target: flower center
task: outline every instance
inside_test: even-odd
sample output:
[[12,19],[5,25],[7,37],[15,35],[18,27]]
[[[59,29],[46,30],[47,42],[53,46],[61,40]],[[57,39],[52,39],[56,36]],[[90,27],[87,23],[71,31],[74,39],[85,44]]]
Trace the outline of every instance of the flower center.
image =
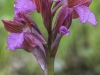
[[62,0],[64,5],[68,5],[68,0]]
[[25,27],[24,29],[23,27],[23,32],[31,33],[32,31],[29,27]]

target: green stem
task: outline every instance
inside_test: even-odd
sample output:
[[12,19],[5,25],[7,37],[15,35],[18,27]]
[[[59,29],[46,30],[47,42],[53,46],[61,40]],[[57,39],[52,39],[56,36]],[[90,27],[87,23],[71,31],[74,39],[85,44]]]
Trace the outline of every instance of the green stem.
[[54,75],[54,58],[51,58],[51,75]]
[[50,52],[48,50],[47,55],[47,70],[48,68],[47,72],[48,71],[47,75],[54,75],[54,58],[50,57]]

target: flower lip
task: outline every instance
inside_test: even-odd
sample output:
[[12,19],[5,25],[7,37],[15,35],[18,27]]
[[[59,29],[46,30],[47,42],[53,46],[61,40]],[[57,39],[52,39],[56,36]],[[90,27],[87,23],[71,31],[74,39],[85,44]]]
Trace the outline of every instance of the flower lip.
[[18,17],[17,14],[22,11],[23,12],[26,14],[28,14],[36,10],[36,5],[30,0],[17,0],[15,5],[14,6],[15,17],[19,18]]
[[95,26],[97,23],[95,16],[90,10],[87,6],[81,5],[79,6],[75,6],[74,8],[75,10],[78,14],[80,19],[83,24],[87,22],[89,22],[93,25]]
[[59,30],[62,35],[64,35],[68,36],[70,33],[70,32],[65,26],[61,26]]
[[8,36],[7,43],[8,44],[7,49],[13,50],[21,48],[21,46],[24,40],[24,36],[23,38],[24,34],[25,33],[12,33]]

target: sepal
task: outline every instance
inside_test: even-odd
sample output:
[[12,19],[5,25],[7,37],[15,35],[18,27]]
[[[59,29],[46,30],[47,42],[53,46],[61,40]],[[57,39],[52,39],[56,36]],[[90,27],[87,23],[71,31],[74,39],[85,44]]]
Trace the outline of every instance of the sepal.
[[54,30],[59,31],[60,26],[64,24],[63,23],[66,17],[68,16],[69,10],[66,6],[63,6],[59,12],[57,16],[56,21],[54,27],[53,31]]
[[42,0],[42,14],[44,25],[48,32],[49,33],[51,33],[52,24],[51,21],[52,17],[51,13],[51,9],[50,6],[51,8],[49,1],[47,0]]
[[16,20],[13,21],[3,20],[2,21],[4,25],[4,28],[8,31],[12,33],[21,33],[23,30],[23,24]]
[[37,12],[40,13],[42,10],[42,0],[34,0],[35,3],[37,8]]

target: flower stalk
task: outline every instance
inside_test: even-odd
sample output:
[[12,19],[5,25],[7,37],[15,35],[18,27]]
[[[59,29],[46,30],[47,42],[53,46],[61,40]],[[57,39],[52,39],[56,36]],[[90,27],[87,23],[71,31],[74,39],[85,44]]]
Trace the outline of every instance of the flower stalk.
[[52,41],[52,25],[50,25],[49,30],[51,30],[47,33],[49,34],[48,39],[48,47],[46,51],[47,61],[47,75],[54,75],[54,57],[51,57],[51,53]]
[[52,57],[50,57],[50,53],[51,52],[47,51],[47,72],[48,70],[47,75],[54,75],[54,58]]
[[[44,72],[45,75],[54,75],[54,64],[55,58],[59,45],[61,39],[63,35],[67,36],[70,34],[70,30],[69,29],[71,26],[72,20],[76,18],[79,18],[81,22],[81,23],[85,24],[83,23],[90,22],[94,27],[97,23],[97,22],[94,14],[90,11],[89,6],[91,4],[92,0],[82,0],[84,1],[78,0],[16,0],[16,2],[14,6],[14,18],[12,21],[6,20],[2,20],[4,27],[7,31],[11,33],[8,37],[7,40],[7,49],[11,50],[15,51],[13,50],[19,49],[23,49],[28,52],[33,53],[34,55],[41,67]],[[35,11],[36,11],[41,14],[43,21],[44,27],[46,28],[48,35],[48,40],[46,41],[44,36],[41,32],[41,31],[38,27],[38,26],[29,16],[29,14],[34,12]],[[54,16],[56,16],[55,22],[53,26],[52,24]],[[57,17],[55,14],[57,13]],[[53,4],[54,2],[54,6]],[[59,12],[58,10],[59,8]]]

